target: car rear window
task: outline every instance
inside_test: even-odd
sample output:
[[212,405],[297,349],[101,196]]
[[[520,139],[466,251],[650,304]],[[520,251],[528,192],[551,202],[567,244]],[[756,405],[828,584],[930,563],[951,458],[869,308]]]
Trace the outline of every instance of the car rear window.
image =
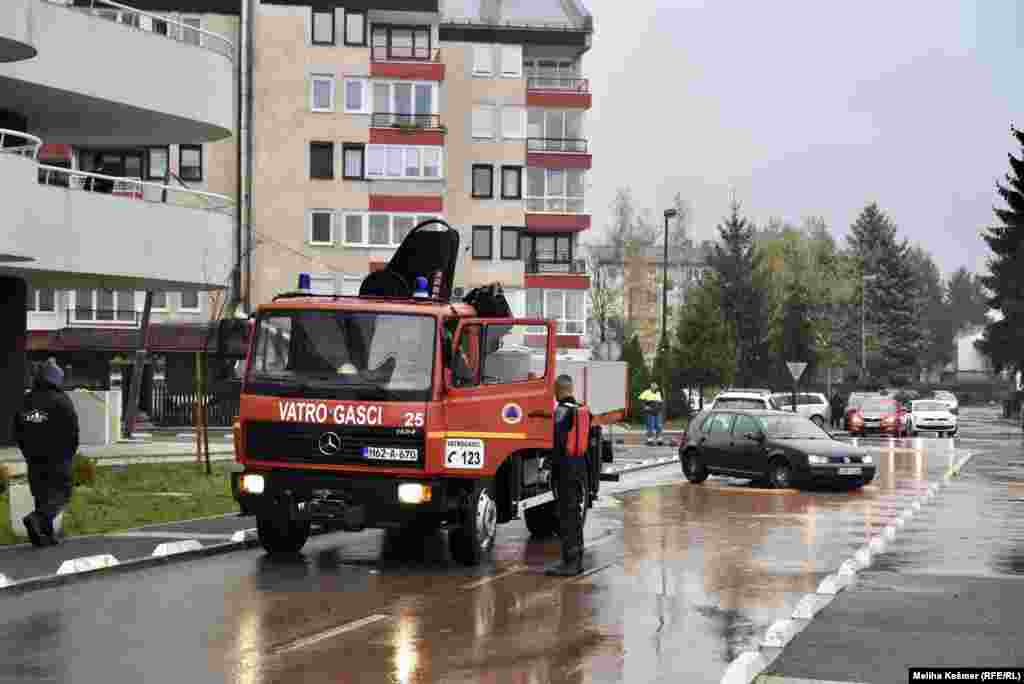
[[884,411],[895,410],[897,406],[897,402],[893,399],[875,398],[866,400],[862,405],[863,410],[876,411]]
[[744,409],[766,409],[766,404],[764,400],[759,399],[732,397],[724,397],[715,402],[715,408]]
[[912,405],[914,411],[944,411],[948,409],[948,405],[940,401],[915,401]]
[[731,428],[733,416],[729,414],[712,414],[704,423],[702,427],[703,431],[708,434],[729,433]]

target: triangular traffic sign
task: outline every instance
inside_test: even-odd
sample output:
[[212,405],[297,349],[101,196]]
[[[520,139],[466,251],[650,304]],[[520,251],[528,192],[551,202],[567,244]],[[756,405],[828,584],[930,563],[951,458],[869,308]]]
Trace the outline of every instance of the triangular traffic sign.
[[808,365],[806,362],[787,362],[786,365],[795,381],[799,379]]

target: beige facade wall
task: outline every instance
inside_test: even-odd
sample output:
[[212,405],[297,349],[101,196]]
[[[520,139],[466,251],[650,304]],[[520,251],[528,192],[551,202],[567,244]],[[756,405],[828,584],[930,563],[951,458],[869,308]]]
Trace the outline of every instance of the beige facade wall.
[[[343,102],[343,77],[369,75],[369,49],[343,46],[343,12],[336,13],[335,46],[312,45],[311,37],[311,13],[308,7],[261,6],[254,19],[254,88],[253,228],[257,244],[253,254],[253,306],[267,302],[276,294],[297,287],[297,273],[330,274],[366,274],[368,257],[386,259],[394,250],[347,249],[341,246],[341,221],[335,217],[335,246],[313,246],[309,244],[309,212],[314,209],[345,210],[365,210],[368,206],[368,183],[342,180],[341,143],[369,141],[369,115],[344,114]],[[335,142],[335,171],[333,180],[310,180],[309,144],[314,141]],[[335,111],[328,113],[310,111],[311,76],[315,74],[332,75],[335,79]]]

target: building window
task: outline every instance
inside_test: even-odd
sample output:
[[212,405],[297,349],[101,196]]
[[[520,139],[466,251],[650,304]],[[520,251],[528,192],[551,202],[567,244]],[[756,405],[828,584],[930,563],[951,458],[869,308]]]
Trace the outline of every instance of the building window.
[[333,153],[334,144],[330,142],[310,142],[310,179],[334,179]]
[[521,229],[516,227],[502,227],[501,232],[501,258],[504,260],[518,260],[520,257],[520,235]]
[[472,167],[472,197],[487,199],[493,198],[493,166],[486,164],[474,164]]
[[[565,83],[564,87],[571,87],[574,79],[578,77],[579,71],[578,63],[571,60],[558,60],[525,58],[524,63],[524,71],[527,77],[542,79],[541,87],[555,87],[560,79]],[[528,87],[532,87],[531,83]]]
[[310,290],[313,294],[320,295],[336,295],[336,289],[335,276],[328,274],[311,274],[310,281]]
[[522,45],[501,45],[501,73],[503,77],[510,78],[518,78],[522,77],[523,62]]
[[434,121],[436,112],[436,84],[423,82],[386,82],[375,81],[373,85],[373,125],[378,127],[399,124],[413,124],[423,127],[431,127],[435,125]]
[[345,35],[344,40],[346,45],[353,46],[366,46],[366,13],[362,11],[345,10]]
[[522,139],[526,137],[526,110],[522,107],[511,106],[513,107],[504,107],[501,111],[502,133],[502,137],[506,139]]
[[169,168],[169,147],[152,147],[147,149],[148,155],[148,160],[146,170],[146,178],[149,180],[158,180],[163,181],[168,178]]
[[361,144],[347,143],[343,143],[343,179],[364,179],[364,167],[365,145]]
[[489,76],[493,75],[493,64],[494,50],[492,45],[473,44],[472,48],[473,52],[473,65],[472,74],[478,76]]
[[495,136],[495,107],[490,105],[478,105],[472,109],[472,137],[476,139],[493,139]]
[[334,14],[333,10],[316,10],[315,8],[312,12],[312,41],[314,45],[335,45],[335,29]]
[[312,210],[310,214],[309,239],[310,244],[319,245],[333,245],[332,234],[333,212],[329,210]]
[[367,177],[373,179],[438,180],[443,177],[442,153],[440,147],[408,145],[385,145],[371,144],[366,146],[365,161]]
[[368,92],[368,80],[364,78],[346,78],[344,81],[344,109],[345,113],[365,114],[370,112]]
[[326,75],[313,75],[311,79],[311,100],[310,104],[312,112],[334,112],[335,85],[335,80],[332,76]]
[[480,260],[492,260],[492,226],[474,226],[472,234],[472,258]]
[[399,213],[381,213],[347,212],[344,216],[344,245],[352,246],[397,247],[415,226],[436,216]]
[[502,166],[502,175],[501,179],[502,187],[502,199],[522,199],[521,185],[522,167],[518,166]]
[[527,137],[531,139],[530,150],[535,151],[586,152],[586,143],[583,133],[583,112],[572,110],[556,110],[529,108],[527,116]]
[[198,312],[200,308],[199,291],[183,291],[180,293],[181,311],[187,311]]
[[133,291],[117,291],[105,290],[75,290],[74,319],[78,321],[134,322],[136,318],[135,295]]
[[585,290],[566,290],[528,289],[526,293],[527,305],[527,317],[534,318],[554,319],[557,323],[557,332],[561,334],[574,335],[585,335],[585,327],[584,300]]
[[36,289],[29,287],[27,290],[27,308],[29,312],[50,313],[55,312],[55,291],[51,289]]
[[526,212],[552,212],[581,213],[585,212],[584,193],[585,180],[584,171],[580,169],[550,169],[529,167],[526,173]]
[[416,60],[425,61],[431,59],[432,51],[430,26],[402,26],[380,25],[375,24],[372,29],[372,59],[377,60]]
[[154,311],[163,311],[167,309],[167,295],[166,291],[152,291],[151,309]]
[[179,174],[182,180],[189,181],[203,181],[203,151],[201,145],[179,145]]

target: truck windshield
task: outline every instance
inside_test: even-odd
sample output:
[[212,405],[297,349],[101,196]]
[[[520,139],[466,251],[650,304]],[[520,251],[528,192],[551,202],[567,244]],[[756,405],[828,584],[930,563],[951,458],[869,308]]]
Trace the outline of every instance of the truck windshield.
[[429,316],[351,312],[328,310],[297,310],[268,312],[259,319],[246,387],[247,393],[316,398],[364,400],[426,401],[430,399],[437,320]]

